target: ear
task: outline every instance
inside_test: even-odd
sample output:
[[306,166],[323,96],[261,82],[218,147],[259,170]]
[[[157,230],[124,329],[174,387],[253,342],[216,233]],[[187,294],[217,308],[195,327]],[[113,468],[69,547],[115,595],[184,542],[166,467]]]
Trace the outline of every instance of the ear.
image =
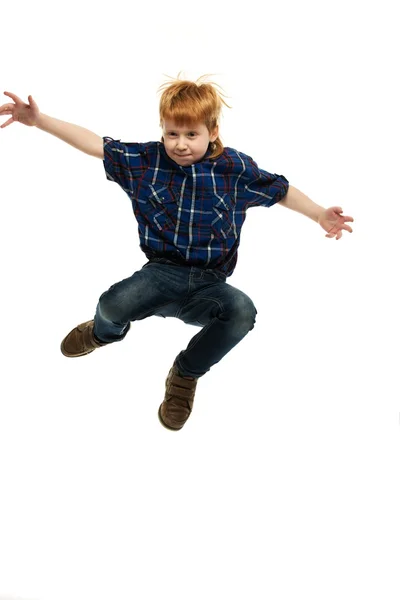
[[213,142],[216,140],[219,134],[219,126],[217,125],[210,136],[210,141]]

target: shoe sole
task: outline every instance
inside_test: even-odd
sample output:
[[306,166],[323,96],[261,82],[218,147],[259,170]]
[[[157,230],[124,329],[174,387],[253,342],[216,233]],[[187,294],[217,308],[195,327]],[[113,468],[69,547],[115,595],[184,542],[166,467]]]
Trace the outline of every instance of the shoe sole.
[[67,352],[64,348],[63,343],[65,342],[62,342],[60,348],[62,354],[67,357],[80,357],[90,353],[94,351],[94,349],[92,350],[86,351],[82,353],[76,354],[72,354]]

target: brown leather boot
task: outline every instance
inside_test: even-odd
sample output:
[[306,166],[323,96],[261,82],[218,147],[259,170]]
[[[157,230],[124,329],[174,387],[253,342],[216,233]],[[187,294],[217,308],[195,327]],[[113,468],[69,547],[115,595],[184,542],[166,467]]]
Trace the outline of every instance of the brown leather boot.
[[159,408],[158,414],[161,424],[168,429],[173,430],[180,430],[188,419],[191,413],[198,379],[190,380],[180,376],[175,365],[171,368],[166,381],[166,390],[164,400]]
[[94,338],[93,330],[94,324],[94,320],[90,320],[77,326],[65,337],[61,344],[61,351],[64,356],[69,357],[77,357],[85,355],[106,344],[100,342]]

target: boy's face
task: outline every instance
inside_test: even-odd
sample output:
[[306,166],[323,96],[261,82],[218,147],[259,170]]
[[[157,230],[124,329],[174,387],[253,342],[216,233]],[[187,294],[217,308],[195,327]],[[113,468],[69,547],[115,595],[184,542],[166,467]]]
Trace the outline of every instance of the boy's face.
[[201,123],[189,126],[179,126],[172,120],[165,120],[162,127],[163,133],[163,140],[166,152],[171,159],[181,166],[189,166],[201,160],[206,153],[209,143],[215,141],[218,136],[218,127],[210,134],[205,124]]

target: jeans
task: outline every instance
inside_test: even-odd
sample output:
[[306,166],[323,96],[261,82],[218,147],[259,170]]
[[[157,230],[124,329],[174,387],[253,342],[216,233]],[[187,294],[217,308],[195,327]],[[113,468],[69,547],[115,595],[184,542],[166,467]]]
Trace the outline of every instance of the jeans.
[[100,296],[94,320],[94,335],[102,342],[109,343],[121,340],[125,337],[132,321],[141,320],[149,316],[176,317],[188,324],[203,328],[191,340],[185,350],[181,351],[174,361],[181,376],[200,378],[217,363],[254,328],[257,311],[251,299],[240,290],[226,283],[226,277],[219,272],[195,267],[175,265],[164,259],[157,259],[149,262],[131,276],[114,285]]

